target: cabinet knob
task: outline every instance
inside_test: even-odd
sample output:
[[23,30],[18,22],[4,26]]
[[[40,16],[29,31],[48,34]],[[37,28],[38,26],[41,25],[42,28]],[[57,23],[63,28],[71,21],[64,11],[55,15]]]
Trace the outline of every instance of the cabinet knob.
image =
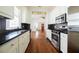
[[70,26],[69,29],[72,29]]
[[14,46],[14,44],[11,44],[11,46]]

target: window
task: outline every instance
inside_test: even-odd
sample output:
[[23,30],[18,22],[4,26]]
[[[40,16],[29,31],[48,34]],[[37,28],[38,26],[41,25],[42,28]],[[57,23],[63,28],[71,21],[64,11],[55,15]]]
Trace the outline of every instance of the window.
[[6,29],[13,29],[20,28],[21,27],[20,16],[20,10],[16,7],[14,7],[14,18],[9,20],[6,20]]

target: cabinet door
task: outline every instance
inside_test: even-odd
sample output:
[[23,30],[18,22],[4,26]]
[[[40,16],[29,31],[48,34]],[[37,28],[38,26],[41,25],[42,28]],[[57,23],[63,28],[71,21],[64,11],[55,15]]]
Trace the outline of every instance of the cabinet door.
[[0,6],[0,15],[2,15],[9,18],[13,18],[14,14],[14,7],[12,6]]
[[0,46],[0,52],[3,53],[17,53],[18,51],[18,38],[16,38]]
[[52,33],[51,30],[47,30],[47,31],[46,35],[49,40],[51,41],[52,37],[51,38]]
[[68,45],[67,40],[67,34],[61,33],[60,36],[60,50],[65,53],[67,53],[67,43]]
[[19,37],[19,52],[21,53],[25,52],[26,49],[28,45],[30,40],[29,35],[29,31],[23,34]]
[[19,52],[22,53],[24,52],[24,35],[23,33],[20,37],[19,35]]
[[25,48],[24,46],[25,50],[26,50],[30,41],[30,32],[29,31],[24,34],[24,38]]

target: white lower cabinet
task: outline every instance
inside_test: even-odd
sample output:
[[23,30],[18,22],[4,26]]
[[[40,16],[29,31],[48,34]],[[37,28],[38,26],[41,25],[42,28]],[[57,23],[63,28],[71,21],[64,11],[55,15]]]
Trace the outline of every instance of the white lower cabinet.
[[8,42],[3,44],[4,45],[0,45],[0,53],[24,53],[30,41],[30,35],[29,31],[24,33],[18,37],[15,38]]
[[19,52],[22,53],[26,51],[24,50],[26,50],[28,45],[30,41],[30,36],[29,38],[30,34],[29,36],[29,31],[25,33],[19,37]]
[[67,53],[67,48],[68,50],[67,46],[68,42],[67,43],[68,39],[67,36],[68,38],[67,34],[63,33],[60,33],[60,49],[63,53]]
[[51,42],[51,34],[52,34],[51,30],[47,30],[46,35],[46,36]]
[[20,53],[24,52],[24,35],[23,37],[24,34],[20,36],[19,39],[19,51]]
[[18,38],[16,38],[0,46],[0,53],[17,53],[18,51]]

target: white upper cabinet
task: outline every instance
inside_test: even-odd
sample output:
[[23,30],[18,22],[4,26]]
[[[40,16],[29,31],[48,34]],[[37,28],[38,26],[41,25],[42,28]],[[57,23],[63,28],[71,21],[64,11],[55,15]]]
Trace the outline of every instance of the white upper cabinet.
[[27,23],[28,21],[28,14],[29,16],[28,11],[27,7],[22,7],[22,23]]
[[0,6],[0,15],[10,18],[13,18],[14,14],[14,7],[12,6]]

